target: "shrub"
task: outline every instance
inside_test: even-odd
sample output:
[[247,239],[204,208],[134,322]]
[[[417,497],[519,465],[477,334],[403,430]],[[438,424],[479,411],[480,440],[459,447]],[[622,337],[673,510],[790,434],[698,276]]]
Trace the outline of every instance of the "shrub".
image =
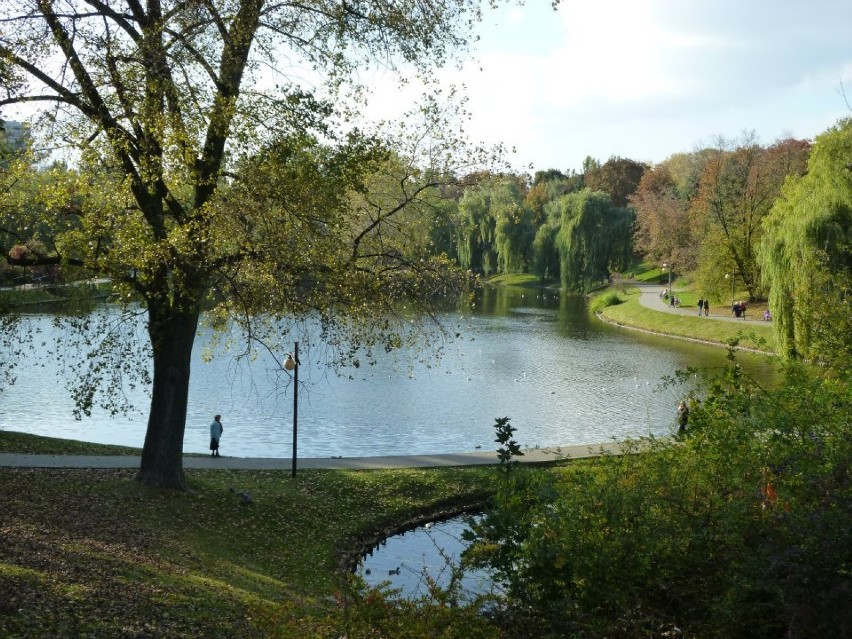
[[617,292],[612,291],[603,294],[594,298],[591,303],[590,308],[593,313],[598,313],[608,307],[617,305],[624,302]]
[[849,417],[852,401],[847,380],[822,378],[803,368],[787,368],[782,386],[768,390],[744,378],[735,363],[724,377],[712,381],[707,397],[692,408],[689,435],[680,441],[646,439],[622,456],[602,456],[597,462],[547,474],[515,471],[495,499],[494,507],[473,530],[474,545],[465,557],[470,564],[491,566],[505,584],[509,607],[508,624],[516,636],[526,636],[535,623],[537,636],[628,637],[685,636],[712,637],[844,637],[852,633],[850,570],[852,563],[852,485],[849,472],[852,441]]

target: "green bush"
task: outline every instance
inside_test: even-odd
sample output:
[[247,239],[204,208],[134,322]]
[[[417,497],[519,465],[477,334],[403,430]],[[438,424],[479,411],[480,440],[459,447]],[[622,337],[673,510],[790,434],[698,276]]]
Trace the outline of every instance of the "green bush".
[[593,313],[597,313],[608,307],[617,305],[623,303],[623,301],[617,292],[610,291],[592,299],[590,306],[590,308]]
[[679,440],[645,440],[626,455],[602,457],[595,463],[546,474],[515,468],[510,481],[500,488],[492,509],[473,531],[474,545],[464,558],[470,565],[491,566],[507,588],[510,636],[637,637],[671,636],[749,638],[848,636],[852,629],[850,570],[852,566],[852,488],[849,469],[852,440],[849,417],[852,401],[846,380],[821,378],[802,368],[786,369],[786,382],[776,389],[765,389],[744,378],[735,364],[726,376],[712,382],[708,396],[693,406],[687,436]]

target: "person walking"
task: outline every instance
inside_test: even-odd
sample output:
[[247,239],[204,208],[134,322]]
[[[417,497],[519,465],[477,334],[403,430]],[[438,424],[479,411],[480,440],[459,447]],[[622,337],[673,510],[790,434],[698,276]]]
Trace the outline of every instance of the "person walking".
[[709,300],[705,298],[703,304],[704,313],[705,317],[709,317]]
[[221,415],[214,415],[214,420],[210,425],[210,444],[211,456],[218,457],[219,456],[219,442],[224,429],[221,420]]
[[698,316],[701,317],[704,306],[704,300],[703,298],[699,298],[697,305],[698,309]]

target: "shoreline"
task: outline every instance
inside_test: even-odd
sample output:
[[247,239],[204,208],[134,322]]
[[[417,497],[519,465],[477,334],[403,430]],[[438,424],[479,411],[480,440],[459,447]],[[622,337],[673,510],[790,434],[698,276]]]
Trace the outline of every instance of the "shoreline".
[[[728,344],[721,342],[693,337],[690,337],[668,333],[622,323],[605,317],[600,313],[595,313],[595,316],[601,321],[606,324],[620,328],[636,331],[651,335],[695,343],[710,346],[728,348]],[[774,352],[738,345],[735,350],[738,350],[762,355],[775,356]]]

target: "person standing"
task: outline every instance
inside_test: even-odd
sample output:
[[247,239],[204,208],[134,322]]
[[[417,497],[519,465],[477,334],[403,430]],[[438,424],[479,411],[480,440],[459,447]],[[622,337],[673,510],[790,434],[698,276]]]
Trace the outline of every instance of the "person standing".
[[700,297],[697,304],[698,308],[698,316],[701,316],[702,314],[703,309],[704,305],[704,299]]
[[704,313],[705,317],[709,317],[709,300],[705,298],[703,304]]
[[223,426],[221,422],[221,415],[214,415],[214,420],[210,425],[210,444],[211,456],[219,457],[219,444],[221,436],[223,432]]
[[685,400],[681,400],[677,408],[678,434],[684,434],[686,431],[689,415],[689,409]]

